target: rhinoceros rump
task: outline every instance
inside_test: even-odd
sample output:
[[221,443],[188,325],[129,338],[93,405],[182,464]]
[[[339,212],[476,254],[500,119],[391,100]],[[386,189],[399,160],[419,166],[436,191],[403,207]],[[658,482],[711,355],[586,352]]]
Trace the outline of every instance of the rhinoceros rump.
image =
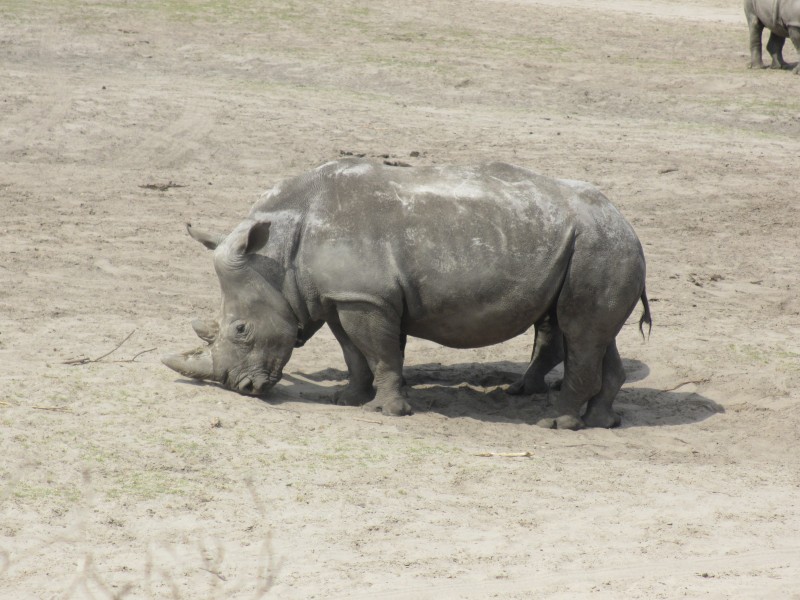
[[616,426],[620,420],[611,405],[625,377],[614,339],[640,299],[645,310],[638,324],[650,323],[643,251],[631,226],[597,189],[583,182],[550,179],[502,162],[470,167],[393,167],[358,159],[343,159],[278,184],[255,204],[248,218],[225,237],[189,229],[190,235],[214,251],[214,264],[221,285],[222,307],[216,321],[196,321],[193,328],[209,346],[163,359],[166,365],[189,377],[214,381],[246,394],[262,394],[277,382],[293,350],[326,323],[342,346],[350,381],[335,397],[336,402],[401,415],[412,412],[402,385],[403,347],[407,334],[457,348],[479,347],[505,341],[536,326],[532,361],[521,380],[509,388],[509,393],[528,394],[546,390],[544,376],[561,361],[565,361],[564,379],[554,407],[555,417],[540,423],[549,427]]
[[[789,67],[782,57],[782,50],[787,36],[791,39],[796,49],[800,54],[800,0],[745,0],[744,9],[750,33],[751,68],[764,68],[762,61],[762,34],[765,27],[770,30],[770,34],[767,45],[767,49],[772,59],[770,68],[781,69]],[[792,71],[800,75],[800,62]]]

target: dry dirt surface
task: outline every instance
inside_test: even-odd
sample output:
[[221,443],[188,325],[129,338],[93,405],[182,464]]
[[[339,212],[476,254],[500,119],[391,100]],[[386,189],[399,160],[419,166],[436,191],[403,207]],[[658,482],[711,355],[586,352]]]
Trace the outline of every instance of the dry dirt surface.
[[[800,158],[800,78],[786,71],[748,70],[747,30],[738,0],[529,0],[443,1],[2,0],[0,12],[0,598],[278,598],[283,599],[800,598],[800,543],[798,217]],[[184,222],[228,232],[264,189],[345,152],[420,165],[505,160],[554,176],[597,183],[633,223],[645,247],[655,328],[647,342],[637,332],[638,308],[618,338],[629,380],[616,400],[623,420],[620,429],[567,432],[536,428],[548,398],[506,396],[504,387],[524,370],[533,332],[498,346],[465,352],[411,339],[406,353],[413,417],[391,418],[329,403],[346,376],[341,351],[327,328],[294,354],[277,389],[263,400],[184,380],[161,364],[158,356],[197,345],[190,321],[216,312],[220,296],[209,253],[185,234]]]

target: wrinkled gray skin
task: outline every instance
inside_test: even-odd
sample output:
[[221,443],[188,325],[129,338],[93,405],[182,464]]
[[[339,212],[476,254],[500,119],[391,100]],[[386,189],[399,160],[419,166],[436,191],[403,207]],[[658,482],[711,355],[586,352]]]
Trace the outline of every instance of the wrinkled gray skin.
[[326,322],[341,345],[350,376],[348,385],[335,397],[338,404],[361,405],[393,416],[411,413],[401,378],[405,336],[415,336],[456,348],[480,347],[508,340],[535,325],[536,335],[531,363],[523,378],[508,390],[514,395],[546,391],[545,374],[565,360],[564,379],[555,404],[555,417],[539,423],[543,426],[576,429],[584,426],[613,427],[620,422],[611,405],[625,378],[614,338],[641,298],[646,310],[639,323],[650,322],[645,286],[645,262],[641,246],[631,226],[600,192],[587,183],[550,179],[502,162],[470,167],[392,167],[354,158],[327,163],[308,173],[278,184],[255,204],[248,218],[226,237],[201,233],[189,227],[190,235],[212,250],[222,292],[222,310],[217,320],[192,324],[208,347],[163,358],[166,365],[187,376],[219,382],[243,393],[262,394],[277,382],[294,346],[303,344]]
[[[765,27],[770,30],[770,34],[767,45],[767,50],[771,56],[772,60],[770,68],[781,69],[792,67],[783,60],[782,51],[786,37],[791,39],[796,49],[800,54],[800,0],[745,0],[744,9],[750,33],[751,68],[766,68],[762,61],[762,32]],[[800,74],[800,62],[793,69],[794,74]]]

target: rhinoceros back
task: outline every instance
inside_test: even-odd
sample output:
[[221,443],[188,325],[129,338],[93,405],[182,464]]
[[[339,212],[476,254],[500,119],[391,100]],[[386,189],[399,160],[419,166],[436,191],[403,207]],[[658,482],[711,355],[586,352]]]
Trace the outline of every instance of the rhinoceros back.
[[800,27],[800,0],[745,0],[745,14],[754,14],[764,26],[785,37],[788,33],[786,27]]
[[367,161],[348,159],[325,164],[310,174],[280,184],[257,205],[259,212],[303,214],[297,223],[294,265],[303,289],[314,290],[310,311],[323,310],[325,301],[370,301],[402,316],[406,333],[456,347],[483,346],[521,334],[553,304],[566,275],[577,234],[592,240],[592,230],[617,227],[616,220],[627,225],[613,206],[592,186],[553,180],[519,167],[498,163],[466,167],[391,167]]

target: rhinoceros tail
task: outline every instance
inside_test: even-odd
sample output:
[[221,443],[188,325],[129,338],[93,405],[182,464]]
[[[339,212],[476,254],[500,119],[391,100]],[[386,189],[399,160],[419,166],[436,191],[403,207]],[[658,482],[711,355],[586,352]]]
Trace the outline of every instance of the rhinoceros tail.
[[646,338],[643,330],[643,324],[646,323],[648,324],[648,333],[646,337],[649,338],[652,328],[652,321],[648,298],[647,299],[646,289],[644,289],[640,298],[643,305],[644,310],[642,315],[639,321],[639,326],[640,332],[643,338]]

